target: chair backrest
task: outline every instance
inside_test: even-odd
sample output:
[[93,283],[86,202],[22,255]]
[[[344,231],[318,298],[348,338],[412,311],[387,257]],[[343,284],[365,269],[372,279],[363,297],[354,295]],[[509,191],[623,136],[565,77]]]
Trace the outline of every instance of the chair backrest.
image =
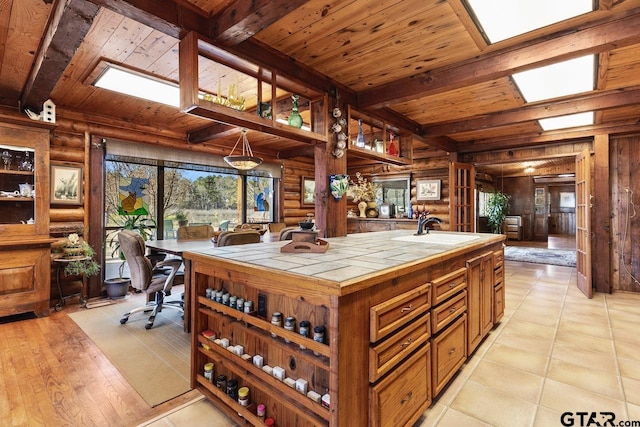
[[286,227],[286,223],[282,222],[278,222],[274,223],[269,223],[268,225],[268,229],[270,233],[279,233],[282,229]]
[[121,230],[118,235],[118,240],[120,245],[120,249],[123,253],[130,270],[131,278],[131,284],[135,289],[144,290],[148,288],[151,282],[152,276],[152,266],[150,260],[145,256],[146,252],[146,246],[144,240],[140,234],[131,230]]
[[292,240],[292,232],[299,229],[299,227],[291,226],[283,228],[280,232],[279,237],[280,242],[281,241],[288,240]]
[[205,239],[213,237],[215,235],[213,227],[209,225],[194,225],[190,226],[183,226],[178,228],[177,233],[177,240],[186,240]]
[[222,231],[228,231],[229,223],[230,225],[230,220],[223,220],[225,221],[221,221],[219,225],[219,230]]
[[224,246],[239,245],[253,243],[260,243],[260,232],[253,230],[242,231],[231,231],[223,232],[218,236],[216,246],[220,247]]
[[174,229],[173,220],[167,219],[166,218],[163,222],[164,226],[164,232],[165,238],[175,238],[176,236],[176,232]]

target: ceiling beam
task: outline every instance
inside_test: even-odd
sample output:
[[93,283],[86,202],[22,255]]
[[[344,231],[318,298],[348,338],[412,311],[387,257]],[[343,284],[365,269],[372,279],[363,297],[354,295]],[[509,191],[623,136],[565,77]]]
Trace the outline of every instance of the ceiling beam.
[[457,142],[457,148],[459,153],[467,153],[480,152],[494,150],[509,149],[515,147],[526,147],[552,143],[567,142],[592,138],[596,135],[601,135],[605,134],[612,135],[640,132],[640,121],[636,119],[617,122],[550,131],[539,133],[488,139],[465,142]]
[[308,2],[308,0],[259,0],[253,1],[237,0],[227,7],[220,13],[213,17],[211,30],[209,34],[211,38],[226,46],[234,46],[252,37],[257,33],[280,19],[292,11]]
[[572,96],[553,101],[543,101],[532,103],[520,108],[474,117],[460,121],[431,125],[422,128],[421,136],[440,136],[453,134],[515,124],[535,120],[590,111],[604,110],[610,108],[640,104],[640,86],[634,87],[617,89],[601,92],[589,93]]
[[99,9],[96,5],[84,0],[57,0],[54,6],[41,44],[33,62],[33,66],[23,89],[20,99],[20,110],[28,108],[36,112],[41,112],[43,103],[49,98],[57,82],[62,76],[64,71],[90,28]]
[[231,135],[239,133],[239,128],[236,126],[232,126],[221,123],[215,123],[188,133],[187,138],[187,142],[191,144],[198,144],[217,139],[230,136]]
[[419,74],[360,92],[357,105],[359,109],[386,107],[409,100],[452,90],[475,84],[509,76],[514,73],[569,59],[631,45],[640,42],[640,7],[628,11],[609,15],[604,19],[572,29],[567,29],[560,34],[552,38],[548,36],[510,48],[490,53],[469,61]]

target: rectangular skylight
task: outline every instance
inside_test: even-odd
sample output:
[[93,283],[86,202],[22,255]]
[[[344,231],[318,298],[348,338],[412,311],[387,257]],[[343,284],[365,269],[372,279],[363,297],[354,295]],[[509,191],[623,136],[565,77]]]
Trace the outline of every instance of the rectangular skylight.
[[594,91],[594,62],[595,60],[593,55],[587,55],[587,56],[576,58],[542,67],[521,72],[512,75],[526,102],[534,102],[547,99],[551,99],[579,93]]
[[491,43],[495,43],[539,28],[589,12],[593,10],[593,0],[469,0],[465,0],[472,9],[477,18],[482,29]]
[[161,103],[178,108],[179,106],[179,88],[176,84],[169,82],[164,82],[158,79],[118,67],[109,65],[99,77],[94,84],[97,87],[104,88],[128,95],[137,97],[152,101]]
[[567,128],[591,125],[594,123],[594,112],[585,112],[581,113],[538,120],[543,130],[547,131]]

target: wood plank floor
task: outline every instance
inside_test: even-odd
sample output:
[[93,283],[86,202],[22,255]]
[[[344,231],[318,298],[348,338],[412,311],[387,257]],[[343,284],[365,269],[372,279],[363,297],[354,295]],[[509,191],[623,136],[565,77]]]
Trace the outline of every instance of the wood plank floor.
[[[77,307],[71,299],[62,312],[52,311],[49,317],[0,324],[0,335],[2,342],[0,353],[0,426],[110,426],[132,426],[161,414],[197,397],[200,393],[192,391],[168,402],[152,408],[137,393],[119,372],[67,314]],[[144,369],[144,361],[140,361],[140,369]]]
[[530,247],[554,249],[563,249],[576,250],[576,239],[575,235],[549,235],[547,241],[528,241],[506,240],[506,246],[517,246]]

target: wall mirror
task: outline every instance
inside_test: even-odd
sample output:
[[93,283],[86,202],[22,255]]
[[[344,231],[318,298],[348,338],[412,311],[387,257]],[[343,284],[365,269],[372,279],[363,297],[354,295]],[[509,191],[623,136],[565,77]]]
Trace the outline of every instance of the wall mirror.
[[410,200],[410,174],[402,174],[383,178],[381,177],[375,177],[371,180],[378,186],[377,197],[379,203],[386,203],[395,205],[395,209],[396,215],[406,215]]

